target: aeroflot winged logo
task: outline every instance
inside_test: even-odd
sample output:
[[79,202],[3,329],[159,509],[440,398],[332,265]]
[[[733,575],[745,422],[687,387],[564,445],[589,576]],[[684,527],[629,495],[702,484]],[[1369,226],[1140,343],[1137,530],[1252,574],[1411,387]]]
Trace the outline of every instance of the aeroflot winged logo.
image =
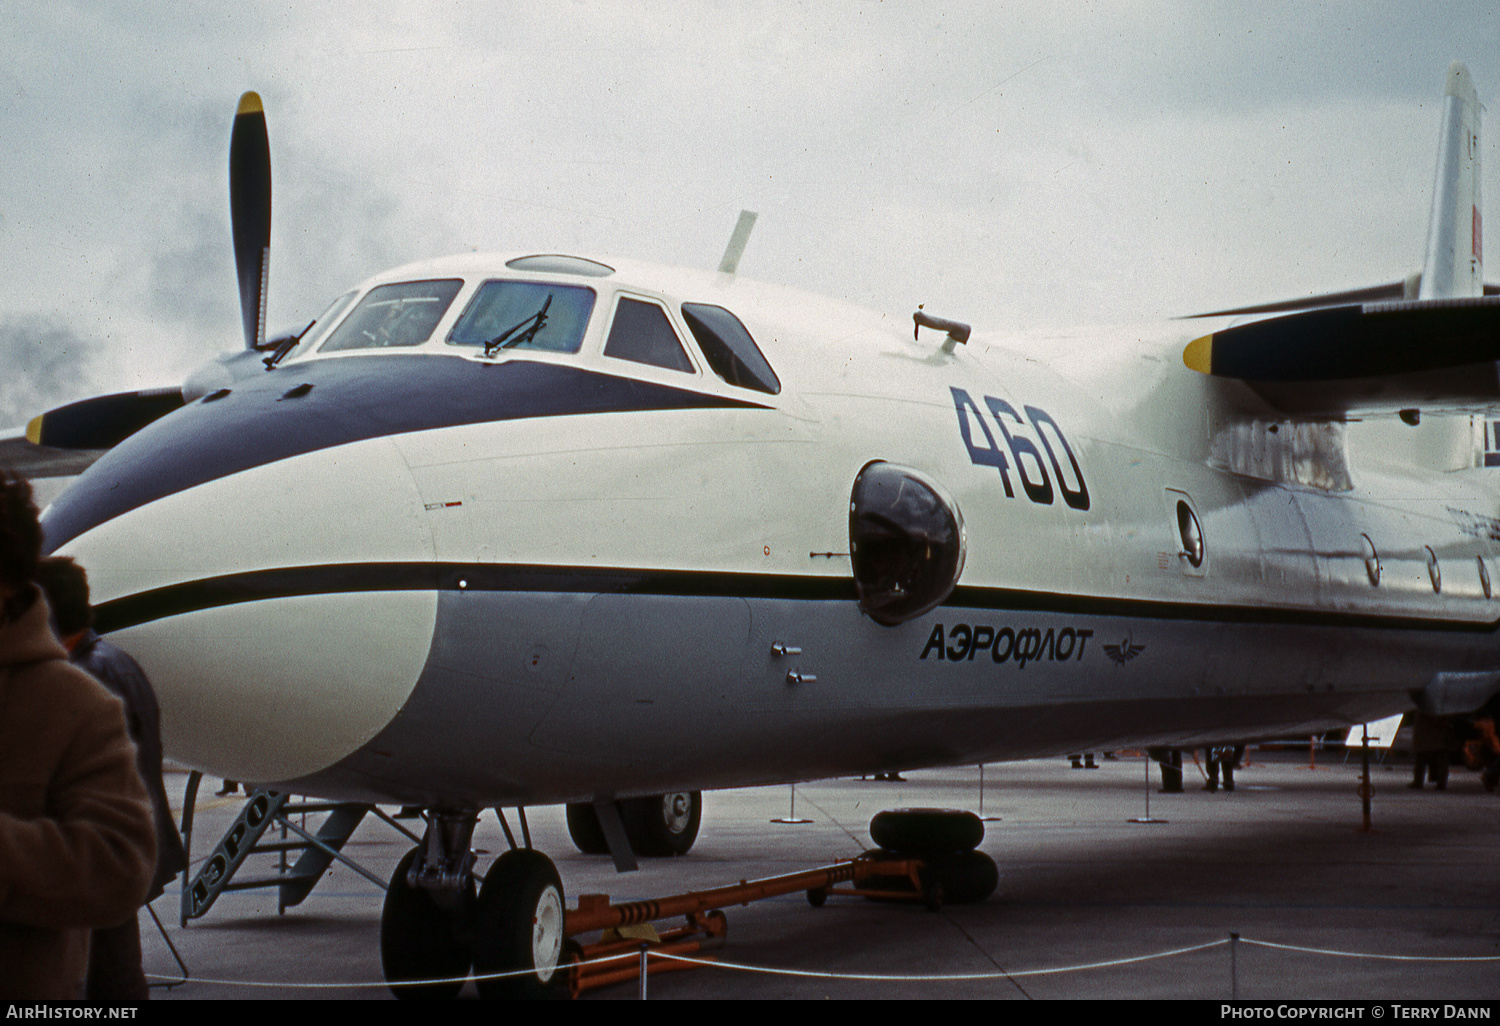
[[1125,638],[1119,645],[1107,644],[1103,645],[1106,655],[1119,666],[1123,666],[1128,662],[1144,651],[1145,645],[1136,645],[1132,643],[1132,635],[1128,633]]

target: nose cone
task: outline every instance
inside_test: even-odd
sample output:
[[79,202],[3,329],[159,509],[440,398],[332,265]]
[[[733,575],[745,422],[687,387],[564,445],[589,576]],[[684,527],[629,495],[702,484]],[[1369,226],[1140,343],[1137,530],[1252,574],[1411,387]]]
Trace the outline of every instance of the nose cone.
[[[286,783],[335,763],[379,732],[407,699],[427,659],[437,612],[432,540],[417,489],[391,438],[376,435],[307,449],[306,441],[320,419],[332,422],[334,411],[306,405],[294,415],[272,390],[190,405],[134,436],[99,462],[50,508],[44,524],[50,548],[74,557],[89,573],[99,629],[137,658],[158,692],[165,750],[170,757],[217,775],[266,783]],[[283,453],[288,435],[302,440],[301,452]]]

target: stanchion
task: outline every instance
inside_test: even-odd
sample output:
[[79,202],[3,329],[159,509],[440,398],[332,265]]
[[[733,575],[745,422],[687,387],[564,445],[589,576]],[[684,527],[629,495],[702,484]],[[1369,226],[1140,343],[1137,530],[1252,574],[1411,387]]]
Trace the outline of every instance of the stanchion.
[[1361,752],[1362,758],[1362,769],[1361,782],[1358,790],[1362,800],[1362,825],[1359,832],[1368,833],[1374,832],[1371,821],[1371,805],[1372,787],[1370,779],[1369,742],[1368,725],[1366,724],[1363,731]]
[[1001,817],[992,815],[986,815],[984,812],[984,774],[985,768],[983,763],[978,765],[979,771],[979,808],[978,815],[981,821],[988,822],[996,822],[1001,821]]
[[795,784],[791,784],[790,809],[787,817],[773,819],[769,822],[785,824],[809,824],[814,822],[810,819],[797,817],[795,813]]
[[1231,931],[1229,944],[1231,965],[1231,996],[1233,1000],[1238,1000],[1237,961],[1237,955],[1239,940],[1239,934]]
[[1156,823],[1168,823],[1166,819],[1153,818],[1150,813],[1149,805],[1150,785],[1150,767],[1153,761],[1148,752],[1144,759],[1144,776],[1145,812],[1144,816],[1131,819],[1130,822],[1151,824]]
[[188,981],[190,976],[189,970],[164,926],[148,901],[144,906],[150,915],[160,934],[181,971],[183,977],[179,980],[170,980],[160,983],[148,984],[149,988],[159,986],[169,989]]
[[639,968],[639,1000],[647,1000],[647,987],[648,971],[647,966],[649,950],[649,945],[644,943],[640,945]]

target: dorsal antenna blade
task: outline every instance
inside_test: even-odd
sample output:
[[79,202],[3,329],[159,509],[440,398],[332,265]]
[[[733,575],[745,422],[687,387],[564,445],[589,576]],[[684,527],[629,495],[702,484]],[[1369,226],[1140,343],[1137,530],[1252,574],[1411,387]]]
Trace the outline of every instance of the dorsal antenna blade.
[[742,210],[718,269],[720,273],[735,274],[758,215],[754,212]]

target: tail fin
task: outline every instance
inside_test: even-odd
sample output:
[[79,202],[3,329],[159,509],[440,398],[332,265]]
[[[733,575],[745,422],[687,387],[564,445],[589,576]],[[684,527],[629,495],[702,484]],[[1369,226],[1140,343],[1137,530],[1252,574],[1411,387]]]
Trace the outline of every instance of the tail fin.
[[1444,111],[1426,251],[1417,298],[1426,300],[1476,296],[1483,295],[1482,232],[1479,138],[1481,109],[1469,71],[1462,62],[1454,61],[1448,69]]

